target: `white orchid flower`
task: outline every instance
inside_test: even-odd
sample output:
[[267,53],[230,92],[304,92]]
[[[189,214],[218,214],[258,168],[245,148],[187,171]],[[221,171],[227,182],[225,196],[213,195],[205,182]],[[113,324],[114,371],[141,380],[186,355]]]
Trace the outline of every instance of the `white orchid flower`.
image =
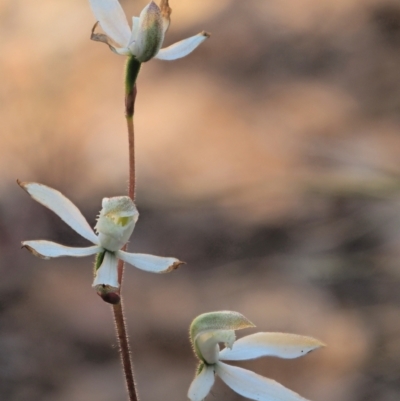
[[206,39],[210,36],[207,32],[202,32],[194,36],[176,43],[166,48],[161,49],[165,35],[170,23],[171,8],[169,7],[168,0],[161,0],[160,7],[152,1],[143,9],[139,17],[133,17],[132,24],[132,30],[129,26],[122,8],[118,0],[90,0],[90,4],[95,17],[106,35],[94,33],[97,23],[93,29],[91,39],[108,44],[112,51],[120,55],[133,56],[140,62],[144,62],[148,61],[152,58],[157,58],[163,60],[173,60],[184,57],[190,53],[202,43]]
[[[247,336],[235,341],[235,330],[251,327],[255,326],[242,315],[236,312],[226,311],[208,313],[198,316],[191,325],[190,335],[194,350],[200,361],[196,376],[189,389],[188,396],[191,401],[202,401],[208,394],[213,386],[216,374],[230,387],[236,392],[244,397],[259,401],[306,401],[303,397],[279,384],[275,381],[261,376],[242,368],[226,364],[221,361],[225,360],[236,361],[252,359],[264,356],[272,356],[291,359],[302,356],[324,345],[323,343],[313,338],[293,334],[279,333],[257,333]],[[221,342],[225,344],[225,348],[221,351],[219,346]]]
[[115,291],[119,289],[117,265],[119,259],[142,270],[155,273],[165,273],[173,270],[183,263],[176,259],[143,254],[137,254],[126,252],[120,249],[128,242],[138,218],[138,212],[132,200],[128,196],[123,196],[103,199],[102,206],[95,228],[98,234],[96,235],[85,218],[73,203],[58,191],[44,185],[30,182],[26,183],[18,182],[21,187],[31,195],[33,199],[37,201],[55,213],[76,232],[94,245],[89,247],[69,247],[45,240],[23,241],[21,245],[37,256],[46,259],[65,256],[82,257],[98,254],[98,258],[93,286],[98,292]]

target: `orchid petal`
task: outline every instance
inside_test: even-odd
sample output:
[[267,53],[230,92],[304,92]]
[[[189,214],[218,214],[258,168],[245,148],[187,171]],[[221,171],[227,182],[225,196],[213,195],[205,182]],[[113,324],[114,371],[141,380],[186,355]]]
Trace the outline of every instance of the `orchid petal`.
[[95,17],[100,24],[105,33],[113,40],[122,47],[127,47],[131,33],[125,14],[118,0],[90,0],[90,4]]
[[138,17],[132,17],[132,30],[129,42],[129,47],[133,48],[134,44],[137,39],[138,33],[139,32],[140,18]]
[[37,240],[35,241],[26,241],[22,242],[22,247],[27,249],[36,256],[40,257],[44,259],[48,259],[58,257],[68,256],[77,257],[83,257],[92,255],[101,252],[102,248],[99,246],[94,246],[82,248],[78,247],[70,247],[64,246],[60,244],[49,241],[43,240]]
[[58,191],[47,186],[41,184],[30,182],[26,183],[22,182],[18,182],[19,185],[31,195],[33,199],[45,206],[59,216],[62,220],[83,237],[95,244],[99,244],[99,240],[86,220],[79,210],[71,201]]
[[106,286],[111,287],[117,289],[119,288],[117,267],[118,261],[116,256],[112,253],[106,251],[104,257],[103,261],[101,265],[95,274],[96,274],[92,287],[102,286]]
[[177,259],[170,257],[160,257],[152,255],[144,254],[129,253],[124,251],[116,251],[116,256],[120,259],[134,266],[139,269],[155,273],[167,273],[178,268],[183,263]]
[[131,55],[131,50],[130,52],[129,48],[123,47],[116,47],[113,42],[112,42],[108,36],[102,33],[97,33],[95,32],[99,22],[96,22],[92,29],[90,40],[96,41],[107,44],[109,46],[110,50],[114,52],[115,54],[127,56]]
[[212,366],[203,365],[203,367],[201,371],[195,378],[192,382],[189,388],[188,393],[188,398],[192,401],[202,401],[209,393],[214,383],[215,379],[214,371],[214,367]]
[[211,36],[207,33],[203,32],[194,36],[178,42],[170,46],[160,50],[155,57],[156,58],[162,60],[173,60],[178,59],[184,57],[189,54],[194,50],[204,41]]
[[323,343],[311,337],[297,335],[284,333],[257,333],[243,337],[236,341],[233,345],[232,349],[226,348],[220,352],[220,360],[245,360],[257,358],[264,356],[273,356],[288,359],[296,358],[304,355],[324,345]]
[[308,401],[296,393],[290,390],[273,380],[266,378],[255,373],[239,367],[232,366],[219,362],[215,367],[216,374],[233,390],[244,397],[259,401]]

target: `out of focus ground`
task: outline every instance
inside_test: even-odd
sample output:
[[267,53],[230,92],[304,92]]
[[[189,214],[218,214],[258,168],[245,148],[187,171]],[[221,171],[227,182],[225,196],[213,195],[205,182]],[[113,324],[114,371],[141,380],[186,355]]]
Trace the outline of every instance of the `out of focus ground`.
[[[265,0],[199,1],[171,0],[173,21],[166,40],[167,45],[205,29],[213,36],[189,57],[172,63],[154,60],[144,65],[139,79],[136,118],[138,172],[137,203],[141,216],[131,241],[130,250],[178,257],[188,263],[173,274],[156,276],[127,267],[123,289],[141,400],[184,400],[196,365],[187,337],[187,329],[194,316],[207,311],[228,309],[242,312],[263,331],[285,331],[316,336],[329,346],[300,360],[286,361],[269,358],[240,365],[275,379],[315,401],[397,401],[400,396],[400,24],[400,2],[385,0]],[[88,38],[94,20],[87,1],[0,0],[0,119],[1,123],[0,178],[0,398],[9,401],[125,401],[110,309],[91,291],[91,259],[41,261],[19,248],[21,239],[51,239],[71,246],[87,243],[17,187],[15,179],[39,181],[59,189],[75,202],[93,225],[103,196],[121,195],[126,191],[127,148],[123,107],[123,59]],[[208,400],[240,400],[239,396],[218,382]],[[122,1],[128,15],[137,15],[146,2]]]

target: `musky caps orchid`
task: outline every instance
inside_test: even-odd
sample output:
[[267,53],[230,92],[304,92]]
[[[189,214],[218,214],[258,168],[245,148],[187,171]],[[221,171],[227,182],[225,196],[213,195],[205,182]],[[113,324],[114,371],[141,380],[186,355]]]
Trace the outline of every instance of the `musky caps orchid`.
[[[306,401],[303,397],[279,384],[275,381],[261,376],[242,368],[225,364],[221,360],[228,360],[235,361],[252,359],[264,356],[272,356],[289,359],[299,357],[325,345],[314,338],[299,335],[282,333],[257,333],[247,336],[235,341],[235,330],[251,327],[255,326],[240,313],[228,311],[221,311],[202,314],[193,321],[190,328],[191,341],[195,352],[200,361],[195,378],[189,387],[188,397],[193,401],[201,401],[207,396],[213,386],[216,374],[230,387],[236,392],[246,398],[261,401]],[[219,346],[221,342],[225,344],[225,348],[221,352]]]
[[166,48],[161,49],[164,39],[165,34],[169,27],[171,10],[167,0],[161,0],[160,7],[152,1],[143,9],[139,17],[133,17],[132,24],[132,29],[130,29],[123,10],[118,0],[90,0],[91,7],[96,19],[106,34],[94,33],[97,24],[93,27],[91,39],[105,43],[117,54],[129,56],[133,56],[140,62],[144,62],[148,61],[152,58],[157,58],[163,60],[174,60],[188,55],[206,39],[210,36],[207,32],[202,32],[194,36],[176,43]]
[[84,217],[76,206],[60,192],[44,185],[36,183],[18,181],[19,185],[37,201],[57,214],[62,220],[83,237],[95,245],[88,247],[69,247],[45,240],[23,241],[22,245],[35,255],[45,259],[64,256],[84,257],[97,254],[101,263],[97,263],[93,285],[99,292],[114,291],[119,288],[117,266],[118,258],[142,270],[157,273],[165,273],[174,270],[182,263],[178,259],[142,254],[135,254],[120,250],[127,242],[132,233],[138,218],[138,212],[132,200],[128,196],[123,196],[103,199],[102,206],[95,229],[99,235],[96,235]]

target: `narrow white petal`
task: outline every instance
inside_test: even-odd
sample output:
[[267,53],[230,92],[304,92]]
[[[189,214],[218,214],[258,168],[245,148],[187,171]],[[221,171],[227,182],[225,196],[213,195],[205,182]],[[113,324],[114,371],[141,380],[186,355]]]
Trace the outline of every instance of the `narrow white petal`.
[[215,368],[216,374],[233,390],[244,397],[259,401],[308,401],[296,393],[290,390],[273,380],[264,377],[242,368],[232,366],[219,362]]
[[36,183],[30,183],[18,182],[20,186],[30,194],[35,200],[51,210],[56,214],[67,224],[83,237],[95,244],[99,243],[98,239],[89,224],[79,210],[71,201],[58,191],[44,185]]
[[92,287],[101,286],[109,286],[113,288],[119,288],[118,279],[118,275],[117,266],[118,262],[117,258],[114,254],[109,252],[105,252],[104,258],[102,263],[100,267],[97,271]]
[[163,60],[173,60],[178,59],[184,57],[190,53],[196,48],[211,35],[207,34],[209,33],[203,32],[194,36],[178,42],[166,48],[160,50],[155,57],[155,58]]
[[214,367],[210,366],[204,365],[202,370],[200,374],[196,376],[192,382],[188,391],[188,398],[192,401],[202,401],[209,393],[213,385],[215,380],[214,371]]
[[167,273],[177,268],[184,263],[175,258],[154,256],[155,255],[129,253],[124,251],[119,251],[115,254],[118,258],[142,270],[155,273]]
[[129,46],[133,48],[133,46],[137,38],[139,30],[140,22],[140,18],[138,17],[132,17],[132,30],[129,42]]
[[36,256],[46,259],[57,257],[67,256],[78,257],[83,257],[92,255],[101,252],[102,248],[99,246],[94,246],[82,248],[74,247],[69,247],[65,246],[52,242],[44,240],[37,240],[35,241],[26,241],[22,242],[22,246],[28,249],[32,253]]
[[257,333],[243,337],[236,341],[233,345],[232,349],[226,348],[220,352],[220,360],[245,360],[257,358],[264,356],[274,356],[289,359],[300,357],[324,345],[322,342],[311,337],[297,335],[284,333]]
[[125,14],[118,0],[90,0],[90,4],[95,17],[106,34],[122,47],[127,47],[131,33],[131,31],[127,22]]

